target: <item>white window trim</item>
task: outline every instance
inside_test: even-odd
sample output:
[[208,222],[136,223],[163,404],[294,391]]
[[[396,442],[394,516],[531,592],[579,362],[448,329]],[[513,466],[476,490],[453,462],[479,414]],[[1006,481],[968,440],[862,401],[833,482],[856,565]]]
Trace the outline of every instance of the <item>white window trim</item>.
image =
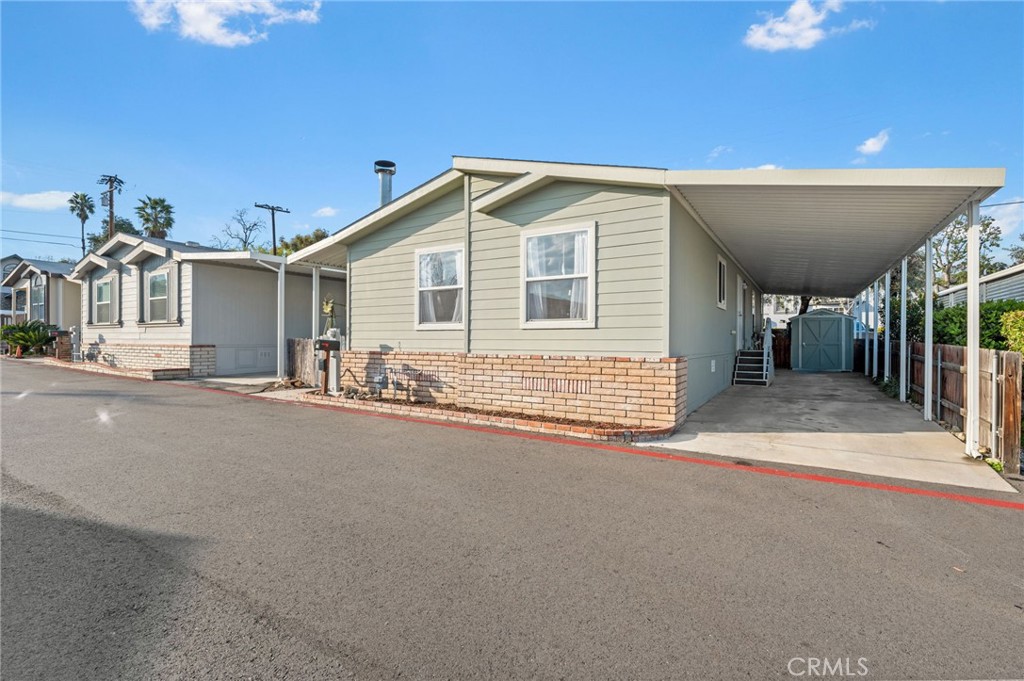
[[718,255],[716,269],[716,289],[717,307],[723,310],[727,310],[728,290],[728,268],[726,260],[720,255]]
[[[587,222],[524,230],[520,234],[520,329],[589,328],[596,328],[596,256],[597,250],[596,237],[596,220]],[[586,231],[589,251],[587,266],[587,318],[578,320],[527,320],[528,305],[527,300],[527,240],[532,237]],[[580,275],[561,275],[559,276],[536,278],[530,281],[544,281],[562,279],[577,279]]]
[[[37,274],[32,276],[29,280],[29,284],[27,296],[27,317],[31,320],[38,320],[46,322],[46,302],[48,291],[47,282],[42,275]],[[33,294],[38,290],[41,295],[41,301],[37,303],[32,300]],[[37,306],[41,308],[41,316],[35,316]],[[36,285],[37,278],[40,283]]]
[[[145,296],[144,307],[146,324],[165,324],[171,322],[170,295],[170,290],[169,288],[171,280],[169,273],[169,269],[165,268],[151,272],[145,273]],[[163,298],[165,301],[165,318],[157,320],[151,319],[151,279],[155,276],[164,276],[167,288]]]
[[[463,242],[452,244],[422,248],[414,250],[414,265],[413,269],[414,277],[414,329],[427,331],[434,330],[464,330],[467,311],[467,298],[465,282],[466,278],[465,266],[465,247]],[[457,252],[459,261],[463,269],[462,275],[459,286],[449,286],[420,288],[419,265],[421,255],[439,252]],[[462,289],[462,322],[420,322],[420,292],[432,290],[447,290],[450,289]]]
[[[93,310],[92,311],[92,325],[99,326],[109,326],[116,325],[116,321],[113,317],[113,277],[108,275],[108,276],[93,282],[92,301]],[[104,284],[108,284],[110,295],[108,301],[104,302],[108,307],[108,321],[104,322],[98,321],[98,307],[100,303],[98,300],[98,288]]]

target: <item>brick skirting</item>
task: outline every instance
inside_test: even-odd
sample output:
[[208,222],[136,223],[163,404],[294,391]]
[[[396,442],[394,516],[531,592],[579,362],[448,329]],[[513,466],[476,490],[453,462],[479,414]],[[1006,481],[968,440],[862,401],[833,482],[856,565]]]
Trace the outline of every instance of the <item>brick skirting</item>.
[[94,373],[136,378],[147,380],[167,380],[186,379],[190,377],[188,367],[153,369],[130,369],[110,366],[105,364],[94,362],[73,362],[50,357],[46,357],[44,362],[51,365]]
[[483,410],[508,411],[551,417],[613,423],[627,427],[660,429],[678,427],[686,417],[686,358],[645,358],[407,352],[343,351],[341,386],[365,390],[374,386],[376,377],[385,376],[389,386],[382,392],[385,397],[415,397],[417,401],[446,403]]
[[169,345],[106,343],[98,344],[94,343],[83,346],[83,365],[90,364],[125,370],[157,371],[170,369],[180,372],[183,368],[187,373],[185,377],[205,377],[215,373],[216,361],[216,348],[212,345]]

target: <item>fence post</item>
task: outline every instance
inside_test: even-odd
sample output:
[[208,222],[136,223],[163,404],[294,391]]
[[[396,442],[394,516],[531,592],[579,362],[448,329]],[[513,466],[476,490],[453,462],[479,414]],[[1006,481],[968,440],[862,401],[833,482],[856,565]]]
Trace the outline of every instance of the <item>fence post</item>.
[[991,382],[990,389],[991,402],[990,425],[990,456],[997,457],[997,429],[999,409],[999,405],[997,399],[997,381],[999,358],[999,352],[996,350],[992,350],[990,367],[991,371],[990,378]]
[[1020,470],[1021,410],[1021,355],[1017,353],[1004,353],[1002,365],[1003,377],[1003,387],[1002,432],[1000,458],[1004,465],[1004,473],[1017,474]]

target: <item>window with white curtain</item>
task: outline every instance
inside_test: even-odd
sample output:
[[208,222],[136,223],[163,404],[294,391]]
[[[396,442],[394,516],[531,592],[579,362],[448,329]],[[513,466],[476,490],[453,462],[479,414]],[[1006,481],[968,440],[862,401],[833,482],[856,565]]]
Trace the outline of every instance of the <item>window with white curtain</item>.
[[166,272],[160,273],[153,273],[149,275],[148,288],[148,314],[147,321],[152,322],[167,321],[168,317],[168,277]]
[[34,275],[31,281],[30,298],[30,319],[45,321],[45,284],[43,278],[39,275]]
[[463,328],[464,292],[464,250],[462,245],[449,245],[441,247],[416,250],[417,273],[416,328]]
[[593,326],[594,314],[594,272],[595,266],[594,223],[523,231],[521,244],[522,254],[523,311],[522,320],[524,326],[552,327],[567,326]]
[[99,324],[106,324],[111,323],[111,282],[109,281],[96,282],[95,287],[95,308],[94,323]]

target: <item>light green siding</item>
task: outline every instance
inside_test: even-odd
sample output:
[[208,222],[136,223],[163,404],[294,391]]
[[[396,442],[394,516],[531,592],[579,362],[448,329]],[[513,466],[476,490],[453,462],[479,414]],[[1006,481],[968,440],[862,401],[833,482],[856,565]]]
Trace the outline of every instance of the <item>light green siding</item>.
[[[687,413],[691,412],[731,384],[733,365],[735,359],[738,324],[737,313],[737,274],[747,283],[746,312],[751,312],[750,293],[759,293],[750,280],[740,272],[735,262],[724,253],[677,201],[671,203],[671,238],[670,355],[688,357],[687,390]],[[719,255],[726,261],[726,310],[717,306],[718,259]],[[744,316],[744,334],[752,333],[755,322]]]
[[[625,356],[662,355],[664,318],[663,255],[665,220],[663,190],[565,182],[555,182],[493,211],[490,215],[474,214],[472,219],[471,310],[471,351],[478,352],[614,355]],[[596,328],[522,329],[520,234],[524,229],[576,224],[596,220]]]
[[369,350],[385,347],[406,350],[459,351],[464,350],[464,331],[456,329],[434,330],[416,330],[415,325],[415,252],[418,248],[465,243],[464,190],[459,188],[408,214],[351,245],[349,252],[351,285],[351,348]]

